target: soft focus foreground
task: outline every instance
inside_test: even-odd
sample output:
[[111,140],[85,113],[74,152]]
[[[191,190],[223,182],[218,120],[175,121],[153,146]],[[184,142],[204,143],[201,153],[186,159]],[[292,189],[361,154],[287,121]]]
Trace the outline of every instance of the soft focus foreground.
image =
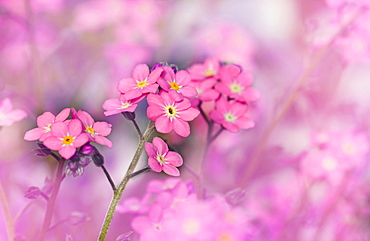
[[[98,240],[153,240],[198,241],[290,240],[295,241],[370,240],[369,126],[370,104],[370,4],[365,0],[250,0],[246,1],[96,0],[92,1],[42,0],[9,1],[1,0],[0,5],[0,147],[0,240]],[[110,223],[107,213],[108,207],[112,207],[114,216]],[[137,167],[131,170],[133,159],[138,161]],[[117,206],[111,204],[112,198],[118,201]],[[110,227],[105,235],[102,227]]]

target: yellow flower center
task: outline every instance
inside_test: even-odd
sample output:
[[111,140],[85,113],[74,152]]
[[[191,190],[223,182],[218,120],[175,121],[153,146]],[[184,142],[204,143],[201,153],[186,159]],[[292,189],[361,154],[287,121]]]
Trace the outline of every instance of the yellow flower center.
[[232,93],[235,93],[240,94],[242,92],[243,88],[243,87],[236,83],[232,83],[229,87]]
[[171,82],[170,85],[172,89],[176,90],[176,91],[180,89],[179,85],[175,82]]
[[161,164],[165,164],[166,162],[165,163],[165,158],[161,155],[157,155],[157,158],[156,158],[159,163]]
[[167,106],[165,112],[168,117],[173,118],[176,116],[177,112],[175,107],[171,106]]
[[216,74],[216,71],[212,69],[209,69],[205,71],[204,74],[206,77],[212,76]]
[[87,126],[86,128],[86,132],[90,133],[91,134],[95,134],[95,130],[91,127]]
[[50,132],[51,130],[51,124],[47,125],[49,126],[44,127],[45,131],[46,132]]
[[65,136],[62,141],[64,145],[71,145],[73,142],[74,138],[71,136]]
[[129,107],[130,105],[131,107],[131,103],[127,102],[126,103],[122,103],[121,107],[118,109],[125,109]]
[[230,113],[226,113],[225,115],[224,113],[224,117],[227,122],[234,122],[237,118],[237,117]]
[[140,88],[142,88],[148,85],[148,82],[147,84],[146,80],[142,81],[141,81],[137,83],[137,87]]

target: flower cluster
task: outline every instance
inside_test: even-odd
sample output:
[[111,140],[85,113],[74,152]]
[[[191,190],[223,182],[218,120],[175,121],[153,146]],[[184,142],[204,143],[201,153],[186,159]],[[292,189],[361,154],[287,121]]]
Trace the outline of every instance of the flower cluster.
[[177,71],[177,69],[160,63],[156,63],[151,72],[146,64],[139,64],[134,69],[132,78],[125,78],[119,81],[117,88],[121,95],[119,99],[112,99],[106,100],[102,107],[106,110],[104,113],[107,117],[114,114],[129,112],[134,112],[138,103],[146,97],[149,106],[147,110],[147,115],[150,120],[155,121],[155,125],[158,132],[163,133],[169,133],[173,130],[179,135],[185,137],[190,136],[190,127],[187,121],[192,121],[199,115],[199,111],[191,106],[189,98],[196,95],[196,90],[189,85],[191,78],[189,73],[184,70]]
[[[54,151],[58,151],[61,156],[65,159],[69,159],[73,157],[76,152],[76,149],[81,147],[89,142],[95,142],[110,148],[112,147],[112,143],[105,136],[109,135],[111,131],[111,125],[105,122],[95,122],[91,116],[91,115],[86,112],[81,110],[77,111],[72,108],[66,108],[57,115],[55,116],[49,112],[44,113],[37,118],[37,126],[39,127],[30,130],[25,133],[24,139],[28,141],[40,141],[48,148]],[[72,119],[68,119],[68,118],[72,111]]]
[[121,213],[131,213],[135,215],[131,223],[133,230],[140,235],[139,241],[156,240],[173,240],[177,241],[196,240],[202,241],[225,240],[252,240],[253,231],[246,216],[246,210],[229,205],[223,197],[217,195],[202,200],[198,199],[194,191],[194,184],[190,181],[182,181],[179,179],[169,178],[163,181],[155,180],[150,181],[147,187],[146,193],[142,199],[135,198],[131,198],[124,201],[118,206]]
[[254,122],[247,116],[248,106],[247,102],[252,102],[258,100],[260,96],[259,92],[251,86],[254,77],[247,71],[243,71],[239,65],[229,64],[222,65],[218,59],[214,58],[207,58],[203,64],[194,64],[188,69],[192,77],[191,85],[197,90],[197,97],[192,99],[192,105],[201,108],[201,104],[204,102],[215,102],[215,108],[209,112],[209,116],[212,121],[220,125],[225,129],[232,132],[237,132],[241,129],[248,129],[254,126]]

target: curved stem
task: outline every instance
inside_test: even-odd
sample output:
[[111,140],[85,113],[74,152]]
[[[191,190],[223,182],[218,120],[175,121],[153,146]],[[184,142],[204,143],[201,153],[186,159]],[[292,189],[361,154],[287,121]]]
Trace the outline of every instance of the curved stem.
[[132,161],[130,164],[128,169],[123,179],[115,191],[107,212],[102,226],[100,232],[98,240],[101,241],[105,240],[114,214],[119,201],[125,188],[127,184],[130,179],[130,175],[134,172],[135,167],[136,167],[142,152],[144,148],[145,144],[155,129],[154,122],[150,121],[146,130],[143,135],[143,137],[140,141]]
[[7,199],[1,182],[0,183],[0,199],[1,207],[3,211],[6,227],[6,229],[8,233],[9,240],[14,240],[14,228],[13,221],[11,217],[11,216]]
[[58,163],[58,165],[55,179],[53,185],[53,189],[50,197],[47,203],[46,213],[45,214],[43,224],[41,229],[40,234],[37,240],[41,240],[40,241],[44,239],[49,228],[52,220],[54,209],[56,198],[58,194],[63,178],[63,170],[65,161],[64,159],[60,159]]
[[132,121],[139,136],[140,140],[143,139],[143,135],[140,129],[140,128],[134,118]]
[[102,166],[101,164],[101,169],[102,167],[103,171],[107,178],[111,186],[113,191],[117,190],[116,189],[115,185],[109,173],[103,164]]

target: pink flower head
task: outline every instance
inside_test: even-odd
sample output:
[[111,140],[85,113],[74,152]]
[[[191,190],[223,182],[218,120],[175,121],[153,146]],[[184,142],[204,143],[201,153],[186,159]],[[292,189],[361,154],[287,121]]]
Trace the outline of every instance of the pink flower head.
[[227,65],[221,67],[219,73],[220,78],[221,82],[215,85],[216,90],[225,95],[236,100],[245,102],[258,100],[260,97],[260,93],[255,89],[249,86],[253,83],[253,77],[250,72],[245,71],[241,71],[241,68],[235,65]]
[[241,129],[248,129],[254,127],[254,122],[250,118],[246,116],[248,107],[245,103],[234,101],[228,101],[224,98],[220,98],[216,103],[216,109],[211,111],[209,115],[212,120],[216,123],[220,124],[226,129],[232,132],[237,132]]
[[130,99],[130,100],[126,98],[126,95],[121,94],[119,99],[109,99],[105,101],[102,107],[106,110],[104,113],[105,116],[109,116],[125,112],[133,112],[135,111],[137,107],[137,103],[141,101],[145,96],[142,96],[134,99]]
[[9,98],[6,98],[0,102],[0,126],[11,126],[14,122],[19,121],[26,117],[27,115],[25,111],[18,109],[14,109],[13,111],[13,107],[11,102]]
[[204,64],[194,64],[188,68],[188,70],[191,76],[192,80],[201,80],[209,78],[214,79],[216,80],[218,76],[217,76],[219,68],[220,68],[220,61],[216,58],[207,58],[204,62]]
[[61,156],[66,159],[71,158],[76,151],[76,148],[80,147],[89,141],[88,135],[82,132],[82,125],[80,120],[75,119],[68,121],[68,124],[64,122],[56,122],[51,125],[51,133],[52,135],[45,139],[44,144],[47,147],[52,150],[58,151]]
[[37,118],[37,124],[38,128],[35,128],[30,130],[25,133],[24,139],[28,141],[32,141],[37,140],[44,141],[47,137],[51,136],[51,125],[55,122],[61,122],[65,121],[68,117],[70,113],[70,108],[65,108],[56,116],[49,112],[45,112]]
[[180,101],[184,99],[184,97],[192,97],[197,95],[197,93],[193,86],[189,86],[191,79],[191,78],[190,74],[185,70],[181,70],[175,73],[173,69],[171,67],[167,66],[162,67],[163,71],[161,76],[158,80],[158,83],[162,89],[168,92],[176,101]]
[[155,137],[151,143],[145,143],[145,149],[147,154],[149,158],[148,163],[151,169],[156,172],[159,172],[163,171],[169,175],[174,176],[179,176],[180,174],[177,168],[183,164],[183,160],[179,153],[169,151],[167,144],[159,137]]
[[217,99],[220,95],[218,91],[213,88],[216,83],[216,80],[212,78],[208,78],[203,81],[191,81],[189,84],[195,88],[198,94],[195,98],[191,98],[192,106],[198,106],[201,100],[202,101],[213,101]]
[[112,142],[105,137],[111,133],[111,126],[113,125],[106,123],[108,122],[95,122],[91,115],[84,111],[80,110],[74,115],[80,120],[83,125],[85,129],[83,130],[88,134],[89,138],[89,141],[94,141],[102,145],[104,145],[110,148],[112,148]]
[[150,120],[155,121],[155,125],[158,132],[163,133],[170,133],[173,129],[179,136],[186,137],[190,135],[190,125],[186,122],[193,120],[198,116],[200,112],[196,109],[192,107],[189,99],[185,98],[180,102],[176,102],[174,98],[166,92],[162,91],[159,95],[155,94],[149,94],[147,99],[149,106],[147,110],[147,115]]
[[140,97],[144,94],[150,93],[154,93],[157,91],[158,87],[157,81],[162,72],[162,68],[157,68],[150,73],[149,68],[146,64],[138,64],[134,69],[133,74],[133,78],[125,78],[120,81],[117,88],[122,94],[125,94],[125,98],[128,100]]

